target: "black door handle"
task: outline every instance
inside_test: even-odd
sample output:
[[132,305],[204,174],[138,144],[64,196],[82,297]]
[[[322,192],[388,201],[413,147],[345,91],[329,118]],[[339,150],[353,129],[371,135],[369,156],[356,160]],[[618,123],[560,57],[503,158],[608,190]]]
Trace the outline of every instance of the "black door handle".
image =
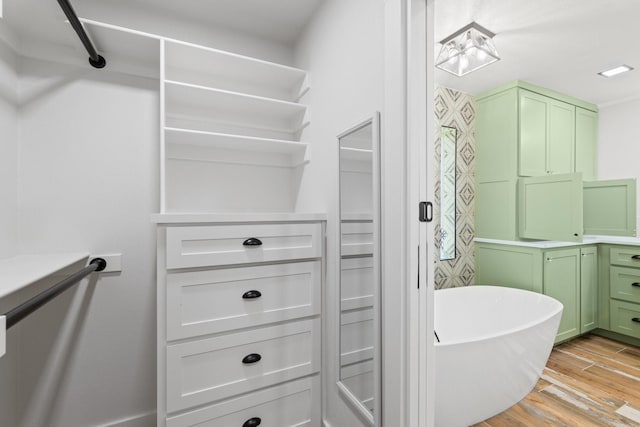
[[633,255],[631,258],[631,259],[636,260],[640,260],[640,255]]
[[635,282],[631,284],[631,286],[636,287],[640,287],[640,282]]
[[261,355],[256,353],[253,353],[246,356],[242,359],[242,363],[245,364],[251,364],[259,362],[261,359]]
[[256,299],[261,297],[262,295],[260,291],[256,290],[251,290],[246,292],[242,295],[243,300],[244,299]]
[[257,417],[253,417],[243,423],[242,427],[258,427],[261,423],[261,418]]
[[251,238],[246,239],[243,243],[243,246],[260,246],[262,245],[262,241],[260,239],[251,237],[253,238]]
[[631,319],[633,322],[640,323],[640,318],[636,317],[635,317]]

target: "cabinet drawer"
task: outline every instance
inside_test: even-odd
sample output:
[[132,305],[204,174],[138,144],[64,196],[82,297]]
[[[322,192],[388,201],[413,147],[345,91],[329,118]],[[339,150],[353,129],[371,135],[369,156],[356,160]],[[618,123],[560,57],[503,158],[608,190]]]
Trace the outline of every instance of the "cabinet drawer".
[[[312,319],[211,338],[167,346],[166,355],[167,407],[168,413],[198,405],[205,404],[318,372],[320,367],[320,319]],[[256,361],[250,364],[249,355]]]
[[640,268],[640,247],[636,248],[620,248],[612,247],[610,250],[610,264],[623,266]]
[[374,308],[350,311],[341,313],[340,332],[340,348],[341,358],[340,362],[342,366],[373,358],[374,350],[374,333],[375,329],[374,322]]
[[610,299],[610,318],[611,324],[610,326],[612,331],[637,338],[640,338],[640,304],[636,304]]
[[259,224],[168,227],[166,231],[167,235],[167,248],[166,261],[168,269],[264,262],[295,259],[318,258],[322,257],[322,247],[321,243],[322,225],[318,223],[296,224]]
[[321,261],[306,262],[189,272],[167,273],[167,338],[171,340],[208,334],[288,320],[320,314],[321,300]]
[[359,258],[346,258],[340,260],[341,268],[340,295],[341,299],[341,311],[350,310],[368,307],[372,307],[374,302],[374,276],[373,257],[368,256]]
[[245,395],[214,405],[192,411],[176,416],[167,418],[166,427],[189,427],[193,426],[212,427],[241,427],[249,420],[253,418],[260,418],[260,425],[266,426],[283,427],[303,426],[314,427],[320,425],[320,394],[320,377],[315,375]]
[[341,256],[347,256],[371,254],[373,253],[373,240],[374,236],[373,229],[373,221],[343,221],[341,224]]
[[612,266],[610,269],[610,296],[613,298],[619,299],[631,302],[640,303],[640,269],[627,268],[623,267]]

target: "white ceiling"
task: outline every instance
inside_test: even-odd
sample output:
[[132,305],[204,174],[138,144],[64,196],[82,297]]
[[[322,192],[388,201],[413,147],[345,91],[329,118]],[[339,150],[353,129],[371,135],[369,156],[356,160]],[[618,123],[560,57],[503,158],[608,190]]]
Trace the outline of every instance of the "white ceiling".
[[[436,82],[441,85],[475,94],[513,80],[518,79],[559,91],[601,105],[632,98],[640,97],[640,0],[435,0],[436,42],[443,39],[473,20],[497,34],[494,41],[502,60],[463,77],[456,77],[440,70],[436,74]],[[601,71],[622,64],[627,64],[637,69],[628,73],[607,79],[596,74]],[[440,45],[436,45],[437,56]]]

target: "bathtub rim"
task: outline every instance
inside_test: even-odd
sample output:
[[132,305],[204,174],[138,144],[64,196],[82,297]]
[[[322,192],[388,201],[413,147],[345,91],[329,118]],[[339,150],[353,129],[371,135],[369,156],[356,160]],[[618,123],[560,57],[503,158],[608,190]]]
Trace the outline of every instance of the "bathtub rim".
[[434,313],[435,311],[435,297],[436,292],[459,291],[462,289],[473,287],[474,288],[487,288],[505,290],[512,293],[520,293],[533,294],[544,299],[549,299],[556,305],[555,309],[546,315],[525,323],[518,327],[501,329],[498,333],[481,334],[470,339],[440,342],[434,337],[434,347],[445,347],[462,344],[479,342],[502,337],[523,331],[545,322],[562,313],[564,306],[561,302],[556,299],[544,294],[527,290],[516,288],[512,288],[504,286],[486,285],[469,285],[465,286],[442,289],[434,291]]

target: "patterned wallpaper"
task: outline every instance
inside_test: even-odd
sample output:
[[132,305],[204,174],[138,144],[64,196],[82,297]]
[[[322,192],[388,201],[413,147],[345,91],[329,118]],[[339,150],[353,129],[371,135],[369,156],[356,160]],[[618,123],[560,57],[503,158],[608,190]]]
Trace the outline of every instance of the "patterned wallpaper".
[[441,151],[440,134],[440,126],[449,126],[457,129],[456,182],[456,256],[454,260],[439,261],[440,239],[435,239],[436,252],[435,289],[471,285],[474,279],[474,208],[475,188],[474,184],[475,164],[475,105],[472,95],[444,87],[437,87],[435,93],[436,135],[435,150],[436,154],[434,219],[436,236],[440,236],[440,155]]

